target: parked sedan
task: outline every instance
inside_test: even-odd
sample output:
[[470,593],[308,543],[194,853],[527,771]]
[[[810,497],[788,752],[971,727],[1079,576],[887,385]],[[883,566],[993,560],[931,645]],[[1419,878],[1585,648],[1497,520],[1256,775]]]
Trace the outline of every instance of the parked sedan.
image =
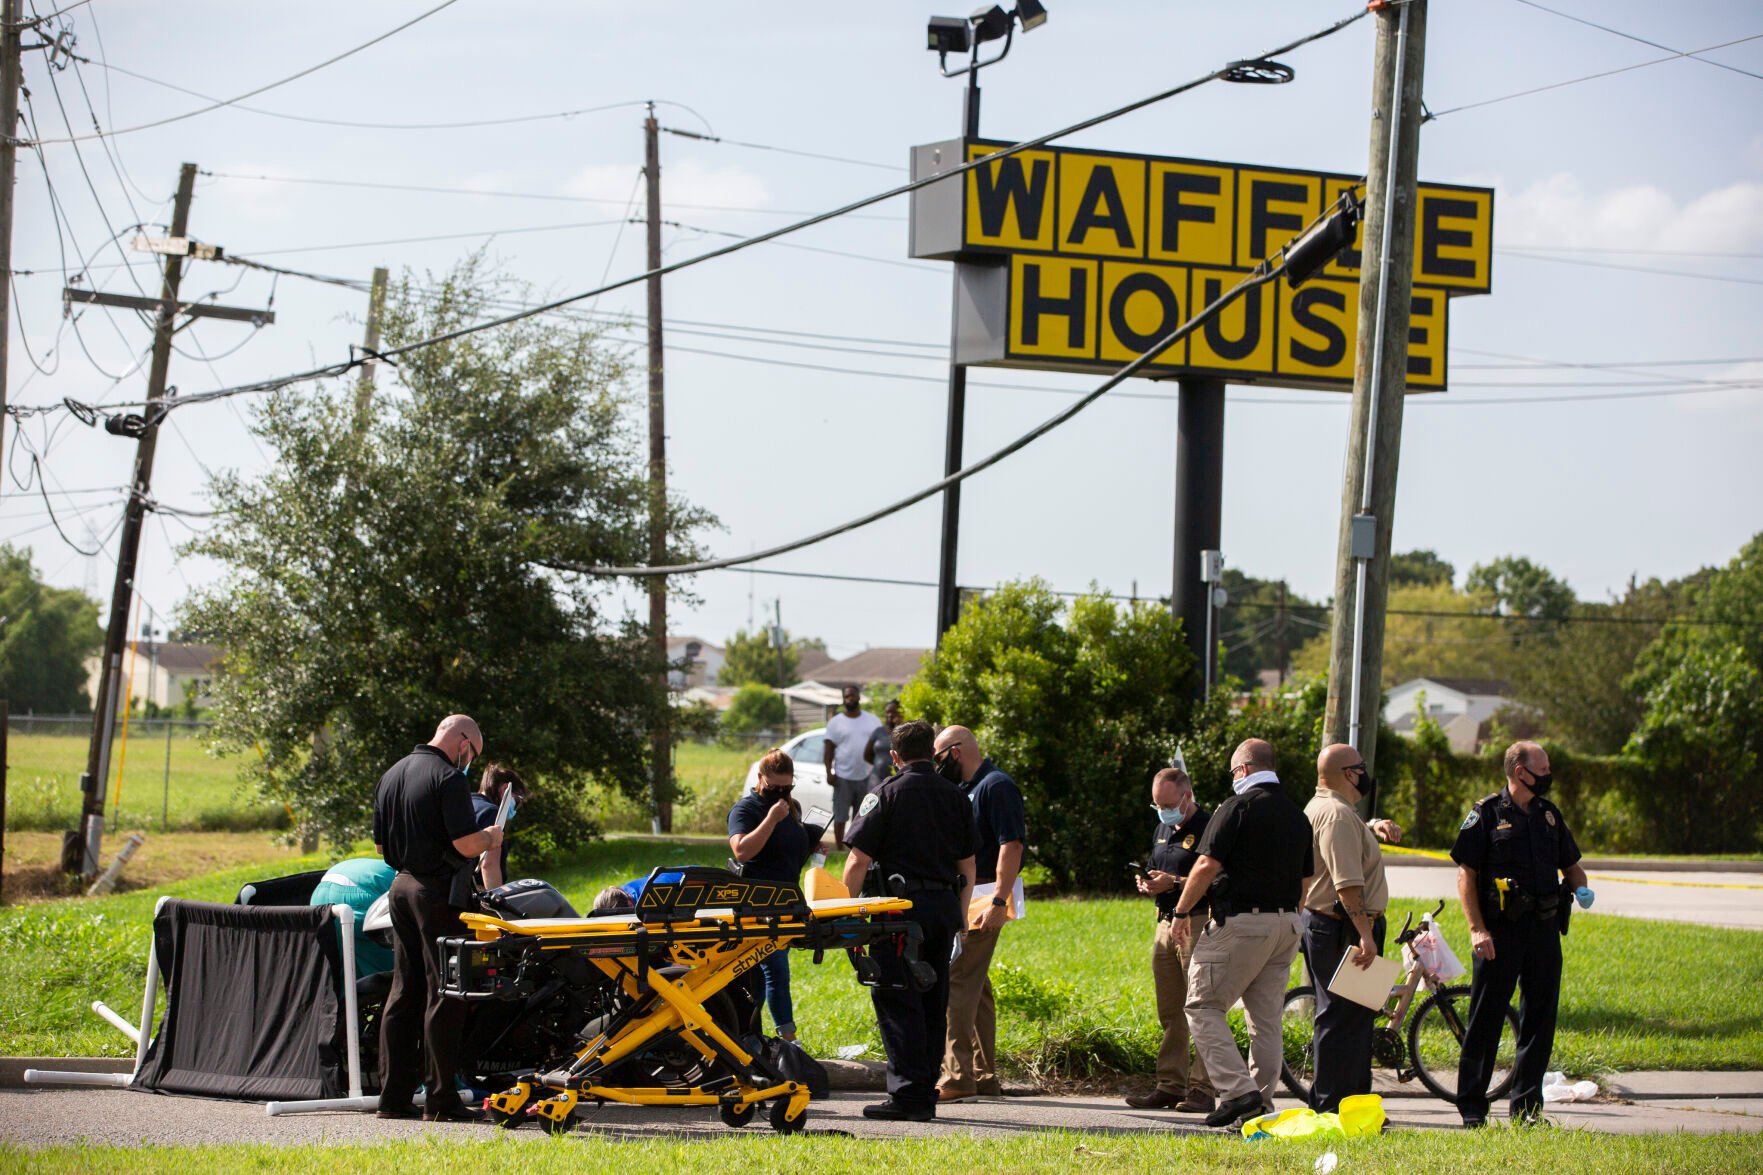
[[[800,804],[804,814],[816,807],[831,811],[833,798],[824,767],[825,727],[810,730],[796,736],[784,743],[781,748],[793,760],[795,787],[793,798]],[[750,766],[745,780],[745,790],[751,790],[757,785],[759,761],[757,758]]]

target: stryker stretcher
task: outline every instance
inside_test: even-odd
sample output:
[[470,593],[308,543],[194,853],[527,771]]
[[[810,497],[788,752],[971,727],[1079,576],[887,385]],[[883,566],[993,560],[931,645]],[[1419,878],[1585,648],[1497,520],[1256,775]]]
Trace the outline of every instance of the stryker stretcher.
[[[810,1096],[807,1084],[790,1079],[768,1059],[760,1041],[717,1010],[731,1005],[722,992],[779,949],[810,949],[817,964],[828,950],[847,951],[864,986],[926,986],[932,970],[917,958],[922,935],[916,923],[898,918],[912,903],[900,898],[846,898],[806,901],[796,885],[744,879],[720,869],[690,867],[651,872],[636,909],[598,917],[506,920],[486,915],[462,915],[475,937],[443,939],[443,994],[464,1000],[523,1000],[560,967],[597,969],[616,996],[604,1012],[581,1026],[575,1054],[484,1100],[485,1111],[506,1128],[535,1116],[548,1133],[567,1131],[577,1104],[716,1105],[727,1126],[748,1125],[760,1103],[770,1101],[769,1122],[781,1134],[801,1130]],[[692,1063],[683,1066],[675,1059],[683,1052]]]

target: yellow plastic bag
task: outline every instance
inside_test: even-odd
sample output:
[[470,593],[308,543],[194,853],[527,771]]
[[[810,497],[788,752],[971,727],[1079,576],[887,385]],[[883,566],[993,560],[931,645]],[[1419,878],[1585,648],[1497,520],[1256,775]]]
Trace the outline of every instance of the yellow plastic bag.
[[1378,1094],[1348,1096],[1342,1100],[1339,1112],[1319,1113],[1307,1108],[1294,1108],[1250,1119],[1243,1123],[1242,1132],[1246,1139],[1336,1137],[1363,1137],[1380,1133],[1386,1117]]
[[847,898],[851,896],[842,882],[823,867],[814,866],[807,871],[804,888],[806,899],[810,901],[834,898]]

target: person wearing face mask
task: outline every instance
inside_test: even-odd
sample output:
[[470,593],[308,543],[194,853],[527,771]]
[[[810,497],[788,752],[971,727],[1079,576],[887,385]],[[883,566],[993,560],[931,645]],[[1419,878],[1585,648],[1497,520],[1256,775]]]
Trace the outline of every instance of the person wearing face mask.
[[388,894],[394,944],[393,978],[381,1017],[379,1118],[416,1118],[413,1099],[420,1081],[428,1089],[423,1120],[477,1120],[461,1102],[455,1083],[466,1003],[439,996],[440,961],[434,944],[438,938],[463,936],[468,932],[458,915],[471,904],[471,875],[474,859],[501,846],[502,828],[477,829],[467,774],[473,759],[483,752],[483,737],[474,719],[459,713],[443,719],[428,743],[419,745],[385,773],[374,790],[373,840],[384,861],[397,871]]
[[[528,794],[527,784],[513,769],[501,763],[490,763],[483,771],[482,783],[472,797],[475,824],[479,831],[493,826],[504,796],[512,790],[516,804],[524,803]],[[505,839],[497,851],[482,858],[479,867],[482,890],[498,889],[507,879],[508,845]]]
[[977,917],[970,907],[964,946],[950,967],[946,1044],[939,1084],[939,1101],[946,1103],[1003,1095],[995,1064],[996,1008],[988,971],[1001,931],[1010,916],[1009,901],[1022,866],[1026,836],[1023,795],[1014,780],[981,753],[975,736],[967,727],[952,725],[937,733],[933,759],[937,773],[960,789],[972,805],[976,831],[976,884],[995,884],[990,902],[982,904]]
[[1489,1104],[1486,1096],[1505,1016],[1515,986],[1522,989],[1510,1113],[1514,1122],[1533,1122],[1542,1116],[1542,1082],[1552,1051],[1562,970],[1561,935],[1569,900],[1589,909],[1593,901],[1578,846],[1558,808],[1545,797],[1553,784],[1548,754],[1534,741],[1513,742],[1503,757],[1505,788],[1480,800],[1464,818],[1450,856],[1459,865],[1458,892],[1470,931],[1474,958],[1469,1017],[1459,1066],[1457,1107],[1465,1127],[1485,1127]]
[[[802,822],[799,804],[793,799],[794,767],[790,755],[775,747],[761,759],[754,791],[738,800],[729,812],[727,824],[731,854],[743,864],[743,878],[799,885],[803,867],[815,846]],[[779,949],[759,963],[764,978],[765,1000],[779,1037],[793,1042],[797,1037],[790,991],[789,952]]]
[[1151,784],[1151,805],[1159,817],[1145,871],[1135,879],[1139,893],[1154,896],[1158,920],[1153,941],[1152,964],[1157,1013],[1163,1032],[1157,1060],[1157,1086],[1148,1094],[1126,1096],[1125,1103],[1136,1109],[1168,1109],[1184,1113],[1210,1113],[1216,1101],[1203,1061],[1196,1056],[1190,1063],[1190,1036],[1184,1009],[1187,992],[1186,974],[1192,951],[1175,943],[1173,914],[1180,889],[1198,858],[1198,845],[1205,832],[1209,814],[1196,803],[1189,777],[1183,769],[1171,767],[1158,771]]
[[1310,1106],[1319,1113],[1338,1111],[1342,1097],[1370,1092],[1374,1010],[1328,992],[1328,985],[1345,956],[1364,969],[1382,952],[1386,927],[1384,913],[1389,896],[1379,839],[1400,840],[1400,827],[1380,820],[1381,834],[1361,819],[1355,805],[1372,800],[1376,785],[1360,753],[1348,744],[1325,746],[1317,759],[1317,791],[1303,811],[1312,828],[1315,874],[1306,881],[1302,915],[1302,952],[1313,980],[1316,1005],[1314,1036],[1315,1075]]

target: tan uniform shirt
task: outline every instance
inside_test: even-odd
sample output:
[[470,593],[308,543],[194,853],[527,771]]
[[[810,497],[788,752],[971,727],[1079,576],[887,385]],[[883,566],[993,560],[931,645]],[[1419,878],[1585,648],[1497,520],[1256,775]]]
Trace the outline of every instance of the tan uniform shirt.
[[1362,900],[1367,914],[1374,918],[1386,909],[1389,897],[1381,850],[1375,834],[1350,804],[1337,794],[1321,786],[1304,810],[1312,826],[1316,875],[1304,898],[1306,908],[1333,913],[1340,888],[1363,887]]

